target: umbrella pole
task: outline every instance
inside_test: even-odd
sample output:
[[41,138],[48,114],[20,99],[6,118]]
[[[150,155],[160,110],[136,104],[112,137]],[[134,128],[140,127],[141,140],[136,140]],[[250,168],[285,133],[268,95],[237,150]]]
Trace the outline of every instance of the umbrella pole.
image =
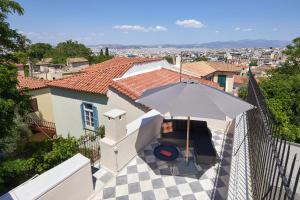
[[189,154],[189,139],[190,125],[190,116],[188,116],[187,123],[187,134],[186,149],[186,161],[188,164]]

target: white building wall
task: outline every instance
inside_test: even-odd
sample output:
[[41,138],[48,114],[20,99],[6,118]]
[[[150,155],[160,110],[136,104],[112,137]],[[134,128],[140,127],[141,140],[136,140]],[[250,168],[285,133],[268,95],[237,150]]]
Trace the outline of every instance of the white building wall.
[[13,189],[8,193],[7,192],[4,196],[0,196],[0,200],[61,200],[59,199],[68,200],[76,200],[89,199],[94,192],[93,187],[92,176],[91,169],[90,160],[80,154],[78,154],[38,176],[35,178],[27,180],[26,182]]
[[158,137],[160,133],[162,121],[163,119],[159,112],[152,110],[138,118],[130,123],[126,127],[126,133],[124,133],[125,137],[124,137],[118,141],[114,141],[108,138],[107,136],[100,140],[101,154],[101,166],[106,169],[114,173],[118,172],[132,159],[136,156],[139,151],[140,151],[154,139]]
[[128,97],[113,89],[109,89],[107,93],[108,101],[108,105],[107,103],[108,109],[109,110],[111,110],[116,108],[119,109],[126,111],[127,115],[126,113],[127,122],[129,123],[133,121],[139,117],[145,114],[148,110],[140,105],[141,104],[136,103]]
[[84,130],[82,120],[81,110],[80,106],[83,102],[92,104],[97,107],[98,115],[99,126],[103,124],[103,113],[107,111],[107,97],[103,95],[82,92],[57,88],[51,88],[51,94],[53,105],[53,112],[56,126],[56,130],[58,135],[62,135],[63,137],[67,137],[68,135],[77,137],[77,138],[84,134]]
[[149,62],[137,64],[135,64],[121,77],[125,77],[140,73],[146,71],[150,71],[154,69],[157,69],[161,67],[168,67],[171,65],[165,60],[159,60],[161,61]]

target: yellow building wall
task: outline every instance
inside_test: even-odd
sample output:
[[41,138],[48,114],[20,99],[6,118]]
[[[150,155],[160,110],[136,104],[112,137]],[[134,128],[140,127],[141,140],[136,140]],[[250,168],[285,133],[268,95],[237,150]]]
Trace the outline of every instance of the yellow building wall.
[[31,96],[32,98],[36,98],[37,100],[38,107],[38,111],[34,113],[39,117],[39,118],[49,122],[54,122],[53,110],[52,106],[52,102],[51,97],[50,88],[41,88],[43,89],[32,90],[27,92],[27,94]]

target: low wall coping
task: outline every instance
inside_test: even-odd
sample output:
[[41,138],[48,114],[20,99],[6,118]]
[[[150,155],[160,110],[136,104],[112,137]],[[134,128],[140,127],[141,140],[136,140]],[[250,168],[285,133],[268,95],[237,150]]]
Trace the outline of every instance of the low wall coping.
[[77,153],[76,155],[60,164],[38,176],[36,178],[30,179],[26,182],[20,185],[13,189],[8,193],[0,197],[1,200],[15,199],[22,200],[30,200],[37,199],[58,185],[62,182],[85,166],[90,164],[90,160],[82,155]]

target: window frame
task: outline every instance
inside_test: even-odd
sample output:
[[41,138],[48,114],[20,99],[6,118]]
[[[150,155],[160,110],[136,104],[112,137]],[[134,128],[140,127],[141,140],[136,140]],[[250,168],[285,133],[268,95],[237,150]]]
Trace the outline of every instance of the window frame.
[[[83,103],[83,117],[84,123],[86,128],[92,130],[95,128],[95,116],[93,108],[93,105],[89,103]],[[89,106],[90,108],[87,107]]]

